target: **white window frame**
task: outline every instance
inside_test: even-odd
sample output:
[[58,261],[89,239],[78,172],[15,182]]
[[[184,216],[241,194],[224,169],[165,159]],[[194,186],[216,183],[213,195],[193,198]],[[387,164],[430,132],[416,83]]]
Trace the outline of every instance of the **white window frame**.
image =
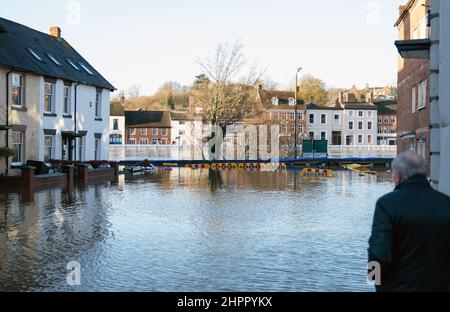
[[101,160],[101,143],[102,139],[96,137],[94,140],[94,160],[99,161],[97,160]]
[[427,80],[423,80],[423,81],[419,83],[418,94],[418,102],[417,109],[420,110],[426,108],[427,89]]
[[364,144],[364,139],[363,135],[359,135],[358,134],[357,139],[359,145]]
[[148,131],[148,129],[146,128],[141,128],[141,135],[147,135]]
[[97,92],[96,90],[95,107],[95,117],[97,118],[101,118],[102,114],[102,92]]
[[128,131],[129,131],[129,135],[136,135],[136,128],[129,128]]
[[[54,159],[55,141],[55,135],[44,135],[44,162],[49,164],[50,160]],[[47,153],[47,149],[51,150],[50,151],[48,155],[48,159],[46,159]],[[50,140],[50,145],[47,145],[47,141],[48,137]]]
[[411,105],[411,109],[412,113],[414,113],[416,112],[417,104],[417,89],[415,85],[412,89],[412,94]]
[[[13,135],[12,146],[13,150],[17,150],[16,155],[12,158],[13,160],[12,165],[15,166],[19,166],[23,164],[24,163],[25,151],[25,132],[23,131],[13,131]],[[19,134],[19,142],[15,142],[15,134]],[[18,161],[14,161],[14,160],[17,156],[18,157]],[[15,146],[19,146],[16,149]]]
[[364,111],[358,111],[358,117],[364,117]]
[[85,143],[85,137],[80,137],[78,138],[77,147],[77,156],[79,161],[84,161],[85,159],[85,147],[84,149]]
[[351,129],[353,132],[354,128],[354,122],[353,121],[349,121],[348,127],[350,131]]
[[[321,114],[320,118],[321,124],[327,124],[327,114]],[[325,117],[325,121],[323,121],[323,117]]]
[[367,125],[367,130],[373,130],[373,122],[371,121],[369,121]]
[[158,135],[159,131],[158,132],[158,128],[153,128],[152,131],[152,135],[155,135],[153,136]]
[[140,145],[148,145],[148,139],[145,138],[141,138],[140,141]]
[[136,139],[132,138],[131,137],[128,141],[128,144],[131,145],[136,145]]
[[[23,74],[16,73],[12,73],[11,78],[11,106],[14,107],[19,107],[21,108],[25,106],[25,97],[24,86],[25,78]],[[12,99],[12,94],[14,90],[14,89],[18,89],[19,103],[20,104],[16,104],[12,103],[13,97]],[[16,85],[15,82],[15,78],[18,78],[20,84]]]
[[162,128],[161,131],[161,136],[162,136],[166,137],[168,133],[167,129],[166,128]]
[[[65,116],[71,115],[71,87],[69,86],[64,85],[63,90],[63,115],[67,115]],[[66,93],[67,90],[67,95]]]
[[[55,107],[55,84],[50,82],[45,82],[44,87],[44,113],[54,113]],[[47,110],[46,104],[46,100],[48,97],[48,103],[50,107],[50,110]],[[51,93],[47,93],[47,86],[50,86],[51,88]]]
[[[315,114],[314,113],[310,113],[309,116],[309,123],[311,124],[315,124]],[[312,116],[312,120],[311,122],[311,118]]]
[[[327,132],[323,131],[321,133],[321,140],[327,140]],[[322,135],[325,134],[324,136]]]
[[358,124],[358,130],[364,130],[364,123],[361,121],[359,121]]
[[368,140],[368,144],[371,144],[369,145],[373,144],[373,136],[371,135],[369,135],[367,136]]

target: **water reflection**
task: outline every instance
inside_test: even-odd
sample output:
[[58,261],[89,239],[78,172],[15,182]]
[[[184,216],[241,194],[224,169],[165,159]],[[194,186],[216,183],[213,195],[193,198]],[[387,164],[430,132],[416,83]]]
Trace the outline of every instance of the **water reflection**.
[[[191,170],[177,168],[170,171],[161,170],[154,173],[136,176],[120,176],[118,181],[96,184],[64,190],[59,188],[31,193],[0,193],[0,290],[14,291],[55,290],[99,290],[218,291],[223,290],[246,291],[298,291],[371,290],[365,280],[366,250],[375,199],[393,188],[387,177],[361,177],[354,173],[342,172],[332,179],[304,178],[297,172],[259,172]],[[66,285],[66,264],[76,260],[82,264],[82,286],[74,289]]]

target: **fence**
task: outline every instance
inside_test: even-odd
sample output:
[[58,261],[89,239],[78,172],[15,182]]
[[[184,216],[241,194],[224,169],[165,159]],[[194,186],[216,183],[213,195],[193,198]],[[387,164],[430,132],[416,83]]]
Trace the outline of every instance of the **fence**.
[[[191,149],[185,146],[171,145],[110,145],[110,160],[114,161],[131,160],[193,160],[193,154]],[[395,158],[397,155],[397,146],[328,146],[328,158]],[[202,160],[200,158],[195,160]]]

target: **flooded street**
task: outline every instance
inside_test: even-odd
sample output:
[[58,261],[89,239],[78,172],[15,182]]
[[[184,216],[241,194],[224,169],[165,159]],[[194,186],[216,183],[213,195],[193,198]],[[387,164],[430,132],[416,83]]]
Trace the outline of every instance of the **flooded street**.
[[[119,182],[94,184],[84,188],[76,187],[70,191],[57,188],[30,193],[0,193],[0,291],[371,291],[372,287],[366,282],[367,262],[367,246],[375,203],[378,197],[392,190],[393,186],[387,177],[362,177],[352,172],[337,172],[335,178],[305,178],[298,172],[248,172],[238,171],[216,172],[205,170],[175,169],[171,171],[159,171],[151,175],[132,177],[119,176]],[[67,286],[67,264],[74,260],[81,264],[81,286]]]

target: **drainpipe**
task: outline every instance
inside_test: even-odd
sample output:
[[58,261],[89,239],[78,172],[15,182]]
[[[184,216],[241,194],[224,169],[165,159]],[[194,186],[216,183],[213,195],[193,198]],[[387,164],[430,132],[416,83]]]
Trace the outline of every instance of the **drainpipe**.
[[[8,130],[9,122],[9,108],[10,104],[9,95],[9,90],[10,78],[9,80],[10,75],[13,71],[14,70],[10,70],[10,71],[6,73],[6,120],[6,124],[7,128],[6,130],[5,139],[6,147],[9,147],[9,128]],[[6,174],[8,177],[9,173],[9,158],[6,158]]]
[[[81,82],[78,82],[75,86],[75,88],[74,93],[75,91],[74,100],[74,129],[75,135],[77,132],[77,101],[78,103],[77,94],[77,90],[79,85],[81,85]],[[73,158],[77,159],[77,141],[75,137],[74,148],[75,157]]]

